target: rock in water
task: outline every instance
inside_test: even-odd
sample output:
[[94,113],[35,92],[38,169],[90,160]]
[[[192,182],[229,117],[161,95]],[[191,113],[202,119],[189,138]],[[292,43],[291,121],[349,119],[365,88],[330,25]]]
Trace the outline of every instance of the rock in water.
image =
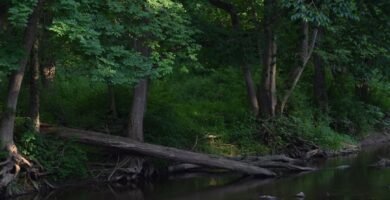
[[260,198],[260,200],[277,200],[277,197],[268,195],[262,195],[258,198]]
[[383,158],[381,159],[377,162],[374,164],[370,165],[371,167],[384,168],[390,167],[390,159]]
[[341,166],[337,166],[336,169],[340,169],[341,170],[345,169],[350,168],[350,165],[339,165]]
[[305,198],[305,194],[302,192],[300,192],[296,194],[295,197],[300,198]]

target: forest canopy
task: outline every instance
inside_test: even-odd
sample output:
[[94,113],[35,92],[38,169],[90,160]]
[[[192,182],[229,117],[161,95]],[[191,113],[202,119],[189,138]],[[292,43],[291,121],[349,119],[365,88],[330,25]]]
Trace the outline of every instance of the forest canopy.
[[[228,156],[282,153],[297,157],[314,148],[339,149],[348,144],[353,144],[371,133],[388,130],[390,107],[390,2],[386,0],[148,0],[1,0],[0,5],[0,75],[1,114],[0,133],[1,148],[12,156],[16,165],[28,165],[29,158],[39,161],[48,171],[61,168],[55,178],[64,179],[86,173],[86,164],[94,150],[39,134],[41,126],[50,125],[96,131],[111,135],[126,137],[139,141],[175,147],[194,151]],[[53,155],[68,148],[63,159],[57,161]]]

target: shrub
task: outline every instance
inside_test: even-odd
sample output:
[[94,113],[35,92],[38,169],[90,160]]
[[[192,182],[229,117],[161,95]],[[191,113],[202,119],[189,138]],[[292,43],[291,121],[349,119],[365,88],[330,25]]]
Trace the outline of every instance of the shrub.
[[85,151],[79,146],[71,142],[60,140],[52,137],[46,136],[41,136],[31,131],[27,131],[22,134],[18,137],[16,142],[21,153],[26,156],[30,159],[34,160],[40,163],[47,172],[51,174],[51,178],[58,180],[69,178],[80,178],[86,176],[87,173],[86,166],[87,157]]

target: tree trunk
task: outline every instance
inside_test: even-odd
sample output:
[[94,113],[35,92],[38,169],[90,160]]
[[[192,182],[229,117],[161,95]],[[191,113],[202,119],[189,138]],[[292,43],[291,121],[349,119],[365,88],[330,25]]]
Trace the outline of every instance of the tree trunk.
[[219,156],[205,154],[182,150],[174,148],[140,142],[132,139],[95,132],[66,128],[62,128],[42,127],[42,133],[52,133],[60,137],[71,139],[81,142],[95,145],[99,145],[111,148],[116,148],[125,151],[129,151],[158,158],[171,160],[188,163],[231,170],[247,174],[266,176],[268,177],[277,176],[272,171],[243,162],[236,161]]
[[[239,48],[241,55],[242,65],[242,69],[246,86],[247,93],[252,112],[256,115],[258,114],[259,110],[258,100],[257,97],[256,92],[256,88],[253,80],[251,71],[249,66],[246,62],[244,57],[245,57],[242,44]],[[209,0],[210,4],[229,13],[233,30],[237,32],[238,33],[242,31],[239,16],[235,8],[232,4],[219,0]]]
[[108,83],[107,86],[109,105],[109,112],[114,119],[118,118],[117,108],[116,104],[116,100],[114,87],[113,85]]
[[[128,125],[128,137],[135,140],[143,142],[144,140],[143,125],[145,112],[146,112],[147,101],[148,85],[149,81],[147,76],[146,78],[141,79],[135,87],[133,91],[133,101],[130,113]],[[145,45],[143,39],[134,41],[134,49],[141,53],[141,55],[147,58],[150,56],[150,48]]]
[[40,67],[39,54],[39,40],[36,40],[33,48],[32,51],[30,70],[30,110],[29,114],[32,121],[33,129],[37,132],[39,132],[40,122],[39,107],[40,109],[39,84],[39,77],[40,73],[39,71]]
[[288,89],[285,95],[284,95],[280,105],[280,113],[283,114],[286,105],[293,92],[297,85],[298,81],[299,81],[304,70],[313,52],[317,38],[318,31],[318,27],[313,30],[313,34],[310,48],[309,45],[309,26],[308,22],[302,22],[302,35],[301,50],[300,55],[301,53],[301,63],[298,67],[294,69],[294,73],[292,73],[293,77],[290,79],[292,79],[292,83]]
[[[45,91],[49,89],[51,89],[51,85],[53,82],[55,78],[56,74],[56,56],[53,52],[53,49],[57,48],[54,43],[52,45],[52,41],[47,39],[44,39],[40,41],[40,48],[42,53],[40,67],[40,72],[41,86],[46,89]],[[53,13],[51,12],[46,12],[42,13],[42,26],[45,27],[50,26],[53,22]],[[49,38],[53,37],[53,33],[49,30],[47,29],[43,29],[40,33],[40,38]]]
[[[143,126],[144,120],[144,116],[146,111],[147,101],[148,84],[148,80],[149,79],[145,78],[140,80],[138,84],[135,86],[133,94],[133,99],[131,111],[129,119],[128,128],[128,137],[132,139],[141,142],[145,141],[144,140],[144,130]],[[133,156],[128,159],[130,159],[136,161],[132,163],[136,164],[132,167],[139,169],[143,168],[144,159],[140,157],[135,157]]]
[[[325,71],[324,62],[320,55],[316,52],[313,56],[314,66],[314,79],[313,83],[314,95],[315,103],[322,111],[326,111],[327,107],[328,97],[326,89],[326,75]],[[320,30],[318,37],[318,41],[320,41],[322,36],[322,35]],[[319,47],[319,44],[317,44],[317,47]]]
[[244,77],[246,85],[247,90],[247,94],[250,102],[251,108],[252,111],[255,116],[257,116],[259,112],[259,108],[258,101],[256,93],[256,89],[252,76],[250,69],[250,67],[246,65],[246,66],[243,67]]
[[6,19],[7,19],[7,11],[8,9],[6,4],[4,3],[0,3],[0,30],[1,32],[4,28]]
[[313,58],[314,58],[314,84],[313,82],[314,88],[315,102],[317,106],[319,106],[322,110],[326,110],[327,104],[327,100],[328,98],[326,90],[326,77],[324,64],[322,58],[317,54],[315,54]]
[[264,0],[264,23],[265,45],[265,51],[263,61],[263,74],[261,87],[260,92],[260,106],[262,114],[266,117],[273,117],[275,114],[275,110],[277,102],[276,91],[276,69],[277,46],[275,38],[274,27],[275,20],[273,14],[274,9],[276,1],[274,0]]
[[369,101],[370,89],[369,85],[367,80],[361,80],[356,83],[355,86],[355,92],[359,99],[364,102],[368,102]]
[[23,49],[24,55],[19,62],[19,65],[17,70],[13,72],[10,78],[9,83],[8,91],[5,110],[2,117],[0,125],[0,135],[1,145],[0,147],[4,149],[8,145],[13,145],[13,136],[15,117],[17,104],[22,82],[23,80],[25,70],[36,35],[38,22],[39,20],[40,9],[42,6],[44,0],[39,0],[37,5],[29,19],[25,32],[23,42]]
[[148,80],[149,79],[145,78],[139,81],[139,82],[134,89],[133,98],[133,102],[131,110],[130,118],[129,122],[128,135],[129,138],[139,141],[144,141],[143,129],[143,125],[144,115],[146,110],[147,98],[148,84]]
[[264,63],[263,80],[262,87],[260,92],[261,112],[265,117],[271,117],[275,116],[276,106],[277,102],[276,91],[276,72],[277,68],[276,63],[276,58],[277,46],[273,34],[268,36],[267,43],[266,56],[265,54]]

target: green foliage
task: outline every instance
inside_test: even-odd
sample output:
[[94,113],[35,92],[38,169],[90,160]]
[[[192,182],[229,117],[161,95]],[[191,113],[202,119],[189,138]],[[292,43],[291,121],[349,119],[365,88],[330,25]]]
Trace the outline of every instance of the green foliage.
[[232,126],[232,130],[229,130],[229,134],[225,135],[225,138],[229,143],[236,144],[239,150],[240,155],[252,155],[257,154],[255,155],[262,154],[271,153],[272,147],[265,144],[263,144],[261,136],[258,131],[259,127],[258,121],[252,116],[248,112],[248,116],[238,121]]
[[20,58],[23,56],[23,49],[21,43],[22,38],[23,40],[22,34],[24,33],[24,29],[27,25],[28,18],[32,12],[37,3],[37,0],[7,0],[3,2],[2,1],[0,6],[8,6],[8,10],[6,14],[7,19],[0,19],[3,27],[0,27],[0,75],[7,74],[11,70],[16,68]]
[[344,18],[357,19],[356,10],[356,2],[351,0],[329,0],[314,2],[306,2],[302,0],[282,0],[282,6],[286,7],[292,10],[291,20],[301,20],[307,22],[311,22],[318,26],[328,26],[332,24],[332,20],[335,16]]
[[308,112],[305,116],[300,116],[278,117],[271,120],[263,121],[263,126],[268,128],[264,129],[274,135],[267,136],[269,144],[268,144],[271,149],[276,152],[284,151],[289,151],[287,147],[292,144],[294,145],[295,138],[301,139],[304,141],[312,143],[326,149],[337,149],[342,147],[346,143],[355,143],[354,139],[346,135],[341,134],[333,130],[330,126],[330,120],[325,116],[314,116],[314,112],[310,116]]
[[379,107],[361,102],[362,101],[354,101],[350,99],[344,98],[343,98],[331,105],[335,107],[330,114],[334,117],[334,121],[333,121],[332,125],[334,129],[340,132],[349,133],[358,136],[363,133],[366,133],[373,130],[374,126],[380,122],[384,116],[383,111]]
[[57,180],[61,180],[69,178],[80,178],[85,177],[87,173],[86,168],[86,163],[87,159],[86,154],[83,149],[79,146],[73,143],[68,141],[64,141],[46,136],[40,136],[33,132],[28,131],[20,135],[16,142],[17,142],[19,150],[22,154],[28,156],[29,159],[35,160],[39,162],[44,168],[47,172],[51,174],[51,178]]
[[[78,2],[58,1],[51,8],[55,17],[49,28],[55,35],[54,40],[64,41],[70,56],[81,56],[83,64],[88,66],[87,74],[93,80],[106,83],[134,85],[141,78],[145,77],[158,78],[170,73],[175,65],[180,64],[187,67],[196,63],[196,53],[199,48],[193,38],[197,31],[191,25],[189,19],[180,3],[168,0],[133,1],[107,2],[89,1]],[[145,55],[139,50],[141,46],[149,51],[149,55]],[[70,63],[70,67],[74,67],[75,63]]]
[[[252,67],[254,82],[260,84],[262,56],[265,49],[262,30],[264,19],[264,1],[227,1],[235,7],[240,20],[240,28],[233,30],[229,14],[213,7],[207,1],[145,0],[100,1],[90,0],[58,0],[46,1],[39,26],[41,66],[56,63],[56,79],[49,88],[41,89],[41,121],[67,126],[99,130],[117,129],[113,134],[122,134],[127,125],[132,86],[140,79],[146,77],[151,79],[145,124],[145,138],[149,142],[205,152],[230,155],[243,154],[259,154],[283,150],[297,138],[328,148],[337,148],[370,131],[379,123],[388,126],[385,118],[390,109],[389,82],[389,1],[384,0],[370,1],[334,0],[310,1],[282,0],[277,9],[282,16],[272,14],[275,18],[274,30],[278,47],[277,58],[277,92],[290,83],[289,71],[297,64],[300,50],[301,32],[297,22],[305,21],[310,23],[310,32],[316,26],[321,28],[319,46],[315,51],[324,62],[329,107],[320,110],[313,103],[313,69],[311,60],[286,109],[287,115],[261,121],[250,114],[241,67]],[[29,131],[32,121],[19,117],[16,121],[16,132],[23,133],[16,138],[21,152],[39,162],[57,179],[85,176],[86,153],[78,145],[53,138],[44,138]],[[24,29],[37,0],[5,0],[0,3],[0,10],[6,9],[6,18],[0,18],[0,77],[4,80],[17,65],[22,57]],[[119,119],[112,120],[108,113],[107,85],[115,86]],[[23,89],[18,107],[18,115],[27,116],[29,99],[28,92]],[[367,94],[358,93],[362,85],[367,86]],[[173,77],[166,77],[174,71]]]
[[[331,126],[337,131],[342,133],[346,133],[357,136],[367,133],[373,130],[375,126],[382,120],[386,111],[386,104],[388,92],[382,90],[386,89],[381,87],[385,84],[381,81],[375,84],[369,84],[370,86],[376,87],[385,93],[375,93],[375,88],[369,94],[361,96],[357,94],[358,88],[356,88],[356,82],[352,76],[345,75],[341,77],[335,77],[339,79],[339,83],[335,83],[331,87],[329,94],[329,115],[332,120]],[[384,104],[380,104],[381,100]]]
[[[180,74],[168,79],[154,82],[150,92],[148,108],[145,120],[145,134],[147,141],[166,145],[227,155],[264,153],[269,150],[256,139],[256,124],[248,112],[246,106],[246,96],[243,90],[244,86],[236,69],[228,68],[224,70],[218,71],[203,72],[199,74]],[[209,138],[215,136],[215,139]]]
[[382,109],[384,113],[389,113],[390,111],[390,83],[385,81],[383,77],[381,76],[377,76],[370,80],[369,84],[371,88],[370,95],[369,103],[378,107]]
[[[41,112],[42,112],[41,116],[44,121],[48,123],[62,124],[67,126],[89,128],[99,128],[104,127],[104,122],[107,118],[106,115],[108,108],[108,99],[106,89],[106,85],[99,83],[91,83],[88,79],[80,77],[72,79],[65,79],[61,77],[57,77],[56,81],[52,83],[51,88],[45,91],[43,91],[41,100],[42,106]],[[25,103],[26,107],[29,104]]]
[[11,25],[12,25],[19,28],[23,28],[27,26],[28,18],[32,12],[37,3],[37,0],[11,0],[11,5],[8,11],[9,15],[8,19]]

